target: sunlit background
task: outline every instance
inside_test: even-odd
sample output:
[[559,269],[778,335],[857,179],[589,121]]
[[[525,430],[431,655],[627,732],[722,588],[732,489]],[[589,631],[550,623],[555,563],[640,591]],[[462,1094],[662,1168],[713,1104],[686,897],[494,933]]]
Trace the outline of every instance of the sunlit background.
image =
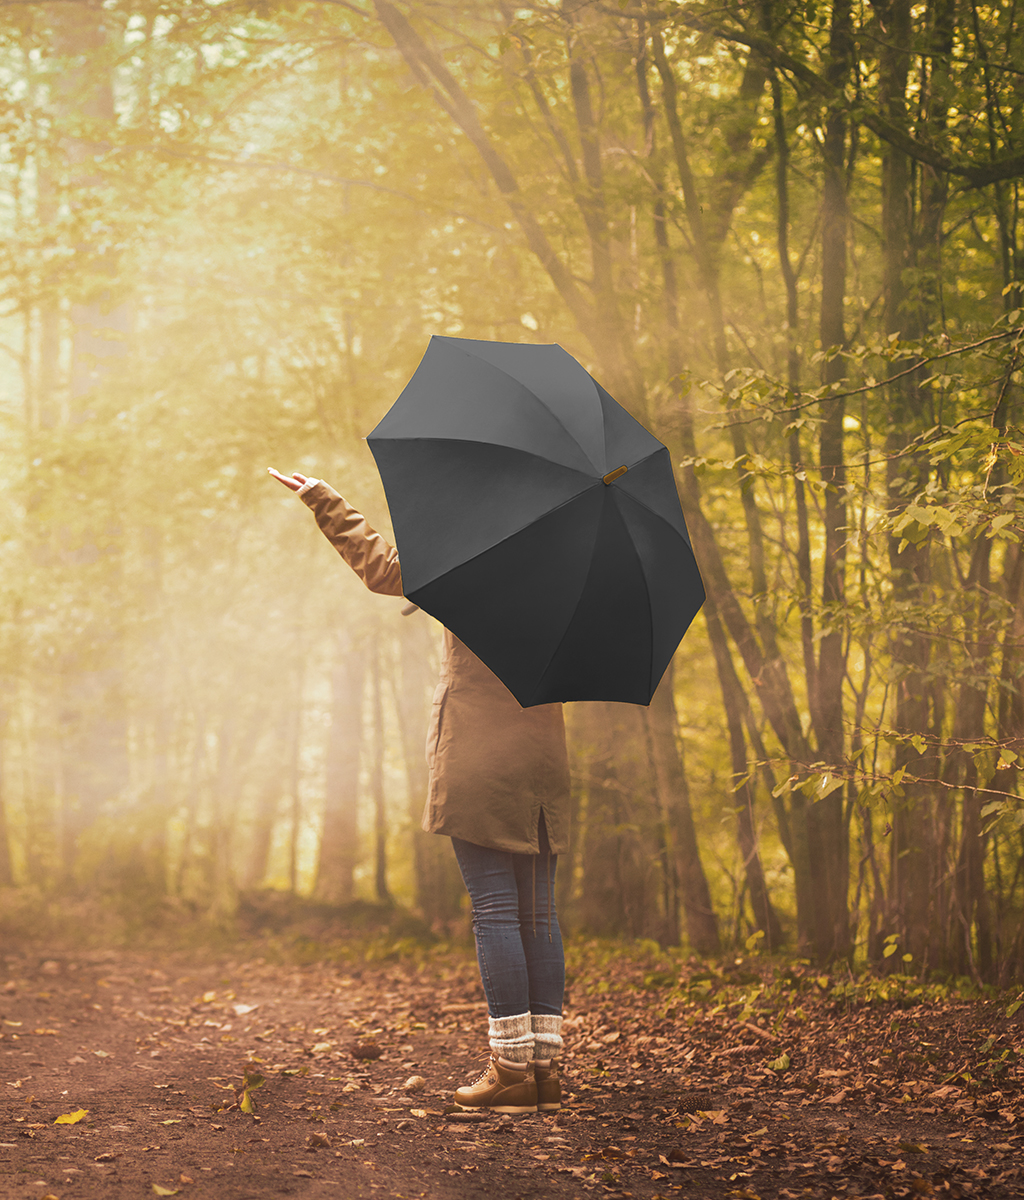
[[567,709],[574,788],[573,845],[558,879],[565,926],[580,933],[649,938],[703,952],[776,948],[987,977],[1014,975],[1024,963],[1024,837],[1017,798],[1024,708],[1020,317],[1021,30],[1013,7],[673,4],[300,3],[296,4],[73,2],[0,7],[2,280],[0,351],[0,927],[14,932],[47,914],[77,912],[117,937],[189,920],[228,923],[269,889],[335,904],[396,904],[442,935],[466,920],[449,845],[417,830],[427,782],[423,746],[441,631],[425,614],[401,617],[401,600],[370,596],[322,537],[304,506],[266,475],[267,466],[324,477],[388,534],[386,501],[364,439],[412,374],[431,334],[561,344],[669,446],[709,597],[651,708],[580,704]]

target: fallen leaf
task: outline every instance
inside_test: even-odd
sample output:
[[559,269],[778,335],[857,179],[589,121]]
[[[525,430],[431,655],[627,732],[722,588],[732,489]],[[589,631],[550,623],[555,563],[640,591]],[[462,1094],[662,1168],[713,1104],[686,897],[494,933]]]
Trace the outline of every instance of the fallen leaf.
[[403,1085],[403,1090],[409,1092],[417,1092],[422,1090],[426,1085],[426,1079],[418,1075],[413,1075],[408,1078]]
[[243,1086],[238,1100],[241,1111],[252,1115],[256,1112],[255,1104],[250,1093],[262,1086],[265,1081],[265,1077],[257,1072],[251,1072],[245,1067],[243,1077]]
[[741,1021],[736,1021],[737,1026],[765,1040],[774,1040],[774,1035],[770,1032],[751,1022]]
[[98,1163],[105,1163],[114,1161],[118,1155],[112,1152],[104,1152],[94,1157],[94,1161]]
[[361,1060],[375,1060],[381,1057],[383,1053],[382,1048],[374,1041],[369,1040],[357,1042],[351,1049],[352,1057]]
[[152,1189],[155,1194],[159,1196],[172,1196],[177,1194],[181,1189],[169,1189],[155,1183],[152,1184]]
[[417,1118],[426,1118],[427,1114],[426,1110],[418,1109],[410,1109],[410,1115]]
[[55,1119],[54,1124],[71,1125],[81,1122],[87,1115],[90,1110],[80,1109],[70,1113],[60,1115]]
[[92,1052],[96,1057],[105,1058],[110,1056],[107,1051],[101,1050],[96,1050]]
[[236,1004],[232,1006],[232,1010],[236,1016],[243,1016],[253,1012],[259,1008],[258,1004],[253,1005],[241,1004]]

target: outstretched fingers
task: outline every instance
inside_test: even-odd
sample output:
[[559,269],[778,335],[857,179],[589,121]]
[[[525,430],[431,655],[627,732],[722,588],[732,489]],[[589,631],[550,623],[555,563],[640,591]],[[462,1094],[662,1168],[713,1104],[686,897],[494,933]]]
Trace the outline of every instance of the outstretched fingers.
[[307,477],[300,473],[296,472],[289,477],[282,474],[273,468],[268,468],[268,473],[291,490],[297,492],[307,482]]

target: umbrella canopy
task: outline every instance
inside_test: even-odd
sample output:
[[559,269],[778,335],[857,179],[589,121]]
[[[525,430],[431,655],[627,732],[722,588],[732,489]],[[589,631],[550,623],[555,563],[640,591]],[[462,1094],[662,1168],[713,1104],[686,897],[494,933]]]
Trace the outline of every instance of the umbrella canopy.
[[704,592],[679,502],[667,448],[625,411],[577,361],[557,345],[514,344],[434,336],[412,379],[368,439],[385,487],[400,558],[405,595],[448,627],[499,677],[523,707],[556,701],[615,700],[647,705],[680,640],[704,601]]

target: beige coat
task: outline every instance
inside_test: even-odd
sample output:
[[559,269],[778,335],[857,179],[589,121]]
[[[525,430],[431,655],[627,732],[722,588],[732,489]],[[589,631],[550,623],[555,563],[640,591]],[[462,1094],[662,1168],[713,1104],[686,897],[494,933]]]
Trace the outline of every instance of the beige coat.
[[[569,773],[561,705],[551,704],[523,709],[490,669],[446,628],[444,635],[440,681],[434,695],[425,751],[430,770],[428,794],[422,824],[424,829],[502,851],[538,854],[538,823],[542,810],[553,854],[565,853],[568,848],[569,804]],[[302,495],[326,537],[371,591],[394,596],[403,595],[398,552],[367,524],[366,519],[325,483],[318,482]]]

